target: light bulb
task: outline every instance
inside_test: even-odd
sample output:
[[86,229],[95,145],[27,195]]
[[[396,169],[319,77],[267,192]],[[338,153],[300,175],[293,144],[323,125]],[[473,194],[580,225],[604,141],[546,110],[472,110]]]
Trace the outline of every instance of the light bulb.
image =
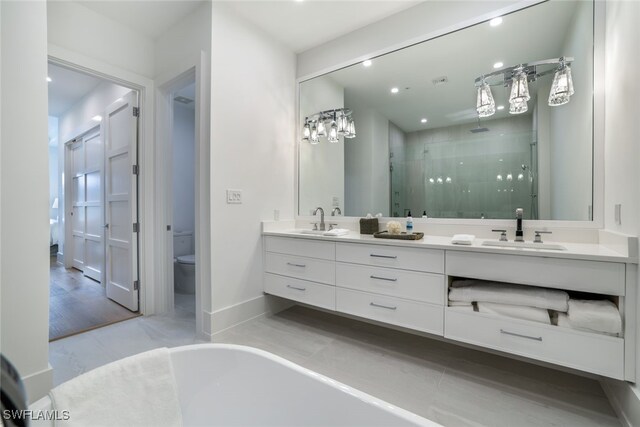
[[480,87],[478,87],[477,98],[477,104],[476,109],[479,117],[488,117],[494,115],[496,110],[495,107],[495,103],[490,87],[487,83],[483,81]]
[[303,128],[303,135],[302,140],[304,141],[308,141],[310,137],[311,133],[311,130],[308,121],[305,121],[305,124]]
[[317,129],[317,133],[319,137],[325,137],[327,136],[326,127],[324,122],[321,117],[320,120],[318,122]]
[[429,178],[429,180],[430,184],[434,184],[435,182],[434,178]]
[[503,180],[503,178],[501,174],[498,174],[497,177],[496,176],[498,182],[504,181]]
[[328,136],[328,141],[331,143],[337,143],[339,142],[338,135],[338,127],[336,122],[335,120],[331,122],[330,128]]
[[440,184],[444,183],[443,182],[443,179],[440,177],[437,178],[437,183]]
[[449,177],[446,177],[446,183],[451,183],[452,181],[453,180]]
[[337,123],[338,125],[338,132],[342,134],[348,133],[348,119],[346,115],[342,114],[338,119]]
[[314,145],[318,144],[320,141],[316,125],[314,123],[311,129],[310,139],[310,143],[313,145]]
[[506,177],[507,181],[512,181],[513,179],[513,177],[511,173],[508,173]]
[[524,177],[524,176],[521,172],[519,175],[518,173],[517,180],[519,181],[523,181]]

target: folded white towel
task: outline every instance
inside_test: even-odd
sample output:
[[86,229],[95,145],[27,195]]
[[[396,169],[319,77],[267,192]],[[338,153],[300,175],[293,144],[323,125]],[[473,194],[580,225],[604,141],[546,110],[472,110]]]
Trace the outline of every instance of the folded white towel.
[[474,304],[470,302],[453,301],[449,301],[448,305],[451,306],[462,307],[466,307],[471,306]]
[[539,308],[515,305],[490,303],[491,302],[477,302],[478,312],[508,317],[519,319],[526,320],[548,324],[551,324],[548,310]]
[[569,302],[568,319],[571,325],[576,328],[585,329],[612,334],[619,334],[622,330],[622,320],[617,307],[614,303],[608,300],[581,300],[571,299]]
[[569,298],[568,294],[564,291],[528,286],[489,282],[478,282],[475,284],[457,287],[451,287],[449,293],[449,300],[455,301],[476,302],[490,302],[515,305],[526,306],[548,309],[564,312],[568,311],[568,302]]
[[465,234],[457,234],[452,237],[451,244],[466,245],[471,245],[475,239],[475,235]]
[[613,336],[619,336],[619,333],[608,333],[600,331],[584,328],[576,327],[572,325],[570,319],[566,313],[557,313],[556,325],[559,327],[569,328],[571,329],[578,330],[586,332],[596,333]]
[[66,382],[51,390],[50,395],[55,410],[69,410],[71,417],[66,421],[60,421],[57,425],[70,426],[182,426],[182,417],[168,348],[161,348],[123,359],[95,369]]
[[349,230],[347,229],[341,229],[337,228],[335,229],[329,230],[324,233],[323,234],[323,235],[328,236],[339,236],[349,234]]
[[472,305],[469,305],[465,306],[449,306],[449,310],[450,309],[458,311],[468,311],[472,312],[475,311],[474,306]]

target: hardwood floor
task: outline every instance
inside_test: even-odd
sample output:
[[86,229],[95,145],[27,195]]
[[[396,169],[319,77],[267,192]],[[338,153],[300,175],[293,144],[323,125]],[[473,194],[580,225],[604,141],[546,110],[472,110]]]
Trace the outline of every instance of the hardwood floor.
[[50,299],[49,322],[49,340],[52,341],[89,330],[136,317],[141,314],[132,312],[106,297],[104,288],[97,282],[84,276],[81,271],[74,269],[66,269],[61,265],[57,263],[55,257],[51,257],[50,266]]

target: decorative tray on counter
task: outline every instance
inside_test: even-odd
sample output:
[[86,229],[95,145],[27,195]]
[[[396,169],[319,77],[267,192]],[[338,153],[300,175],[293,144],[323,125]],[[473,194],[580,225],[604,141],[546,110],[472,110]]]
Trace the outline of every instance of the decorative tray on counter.
[[409,233],[403,232],[399,234],[391,234],[387,231],[383,231],[381,232],[377,232],[372,235],[376,238],[394,239],[403,240],[419,240],[424,237],[424,233],[420,232]]

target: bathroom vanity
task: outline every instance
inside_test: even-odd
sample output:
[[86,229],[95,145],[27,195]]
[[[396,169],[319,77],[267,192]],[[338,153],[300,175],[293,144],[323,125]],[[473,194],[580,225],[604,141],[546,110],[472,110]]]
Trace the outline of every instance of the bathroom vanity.
[[[265,293],[333,311],[451,340],[617,379],[635,381],[635,348],[637,255],[633,250],[619,251],[602,244],[564,244],[565,251],[483,246],[480,238],[469,246],[452,245],[450,236],[427,236],[419,241],[388,241],[354,233],[338,237],[312,236],[293,231],[264,231],[263,235],[264,261],[264,289]],[[617,304],[623,320],[623,333],[618,337],[471,311],[463,311],[448,307],[448,286],[454,278],[468,278],[503,282],[586,293],[610,299]],[[621,248],[629,238],[617,236]],[[628,247],[638,247],[629,242]]]

